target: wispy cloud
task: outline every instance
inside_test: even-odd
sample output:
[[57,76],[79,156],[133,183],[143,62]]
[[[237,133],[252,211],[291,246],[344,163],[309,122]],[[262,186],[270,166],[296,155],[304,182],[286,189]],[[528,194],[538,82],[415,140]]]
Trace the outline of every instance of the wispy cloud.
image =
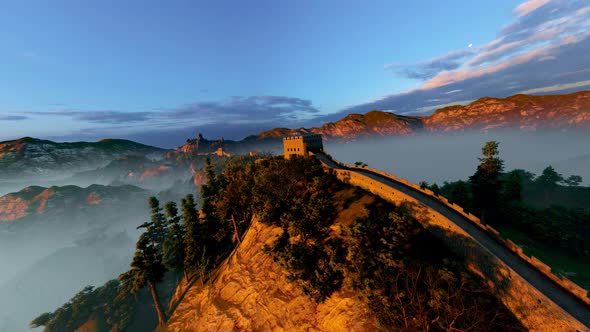
[[385,66],[385,70],[390,70],[400,76],[412,79],[426,80],[434,77],[441,72],[456,69],[462,64],[461,60],[473,55],[473,52],[468,50],[460,50],[451,52],[439,57],[423,62],[412,65],[402,65],[390,64]]
[[24,51],[17,55],[26,60],[33,63],[46,63],[48,59],[45,56],[33,51],[27,50],[28,51]]
[[[420,114],[434,109],[439,106],[477,99],[483,96],[503,97],[518,93],[531,93],[568,92],[583,89],[590,78],[590,17],[590,3],[586,1],[549,0],[545,1],[527,1],[516,7],[514,19],[499,30],[495,39],[476,48],[471,48],[465,52],[455,51],[430,60],[407,66],[387,66],[408,78],[426,79],[421,87],[410,91],[385,96],[371,102],[353,106],[326,117],[331,120],[350,112],[362,113],[374,109],[396,109],[403,114]],[[430,105],[435,99],[438,105]]]
[[549,0],[529,0],[516,7],[514,11],[520,16],[524,16],[549,2]]
[[196,102],[183,105],[177,108],[168,110],[161,114],[162,117],[176,119],[197,119],[206,123],[217,122],[221,118],[225,122],[235,123],[244,122],[256,122],[289,121],[309,118],[320,111],[313,106],[311,101],[299,98],[280,96],[251,96],[249,97],[233,97],[227,100],[219,102]]
[[535,59],[540,60],[556,59],[554,53],[558,51],[561,46],[578,42],[585,38],[590,27],[590,4],[579,1],[575,2],[558,0],[548,1],[528,1],[519,6],[515,11],[522,14],[502,29],[499,34],[497,39],[479,48],[477,53],[470,59],[454,70],[441,72],[425,84],[423,88],[431,88],[446,85],[456,81],[476,77]]
[[151,112],[135,112],[113,111],[110,110],[106,111],[101,110],[95,111],[67,110],[53,110],[55,111],[33,112],[28,112],[28,114],[38,116],[68,117],[74,120],[92,123],[112,124],[127,123],[139,122],[148,120],[154,114]]
[[496,72],[520,64],[531,61],[533,59],[547,56],[547,52],[542,49],[533,49],[527,53],[512,57],[502,62],[495,63],[493,66],[483,66],[475,68],[471,68],[471,70],[462,70],[443,72],[430,80],[424,84],[423,89],[429,89],[445,86],[460,81],[464,81],[471,78],[479,77]]
[[28,119],[28,117],[26,116],[18,115],[4,114],[0,114],[0,121],[20,121]]
[[537,88],[530,89],[518,92],[524,94],[546,93],[549,92],[561,91],[573,88],[577,88],[586,87],[590,86],[590,80],[582,81],[564,84],[559,84]]
[[230,124],[257,123],[261,124],[265,123],[296,122],[311,118],[320,111],[313,105],[311,101],[299,98],[280,96],[251,96],[249,97],[233,97],[223,101],[213,102],[200,101],[181,105],[177,107],[145,111],[93,110],[81,110],[65,109],[26,113],[32,116],[57,117],[67,117],[75,121],[98,124],[122,125],[145,124],[154,127],[169,128],[187,124],[200,125],[219,123]]

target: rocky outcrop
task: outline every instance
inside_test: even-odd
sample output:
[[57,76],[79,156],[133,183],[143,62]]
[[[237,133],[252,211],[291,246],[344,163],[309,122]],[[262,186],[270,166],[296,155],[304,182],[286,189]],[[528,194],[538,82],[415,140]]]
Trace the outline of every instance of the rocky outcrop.
[[253,140],[276,139],[290,135],[314,133],[315,134],[321,134],[327,140],[332,140],[349,141],[364,137],[402,135],[402,136],[414,134],[423,130],[423,124],[420,117],[410,117],[398,115],[389,112],[375,111],[371,111],[365,114],[350,114],[335,122],[327,123],[319,127],[291,129],[283,128],[276,128],[247,138],[244,140]]
[[337,139],[350,140],[361,137],[374,136],[410,135],[419,132],[423,129],[423,124],[420,118],[402,116],[387,112],[376,111],[372,111],[363,115],[359,114],[350,114],[337,122],[325,124],[319,128],[310,130],[313,132],[324,135],[326,138]]
[[423,119],[426,131],[439,132],[459,131],[468,129],[489,130],[497,128],[515,128],[528,131],[542,129],[590,129],[590,91],[564,95],[549,95],[541,96],[515,95],[504,99],[492,98],[482,98],[466,106],[452,106],[437,110],[431,115]]
[[194,331],[273,331],[277,330],[294,331],[367,331],[375,330],[374,320],[365,303],[361,302],[353,291],[344,289],[337,292],[321,304],[317,304],[296,285],[287,280],[285,270],[275,262],[271,256],[262,250],[264,244],[271,244],[282,231],[280,227],[270,227],[255,221],[245,235],[241,244],[232,254],[213,274],[209,281],[203,285],[195,284],[183,294],[186,284],[181,285],[173,304],[182,296],[182,300],[177,306],[167,325],[168,332]]

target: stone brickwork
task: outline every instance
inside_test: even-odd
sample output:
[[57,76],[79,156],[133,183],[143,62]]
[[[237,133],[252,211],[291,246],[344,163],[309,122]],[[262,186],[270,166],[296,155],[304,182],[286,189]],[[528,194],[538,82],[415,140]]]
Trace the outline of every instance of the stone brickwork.
[[322,136],[318,134],[308,134],[304,135],[288,136],[283,138],[284,152],[284,156],[287,160],[292,155],[308,156],[310,152],[319,152],[323,151],[323,145]]

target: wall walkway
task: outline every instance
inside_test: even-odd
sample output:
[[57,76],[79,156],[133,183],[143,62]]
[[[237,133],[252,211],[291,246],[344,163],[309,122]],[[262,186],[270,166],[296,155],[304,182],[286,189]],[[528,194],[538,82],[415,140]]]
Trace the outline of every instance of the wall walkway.
[[477,217],[464,212],[460,206],[448,202],[444,197],[436,196],[429,190],[379,170],[342,164],[326,154],[319,153],[314,155],[326,166],[332,169],[340,180],[363,188],[393,203],[406,205],[412,213],[429,231],[442,240],[455,252],[464,258],[469,268],[483,277],[494,290],[499,298],[530,331],[590,331],[590,301],[585,290],[565,278],[560,278],[551,273],[551,268],[534,257],[527,257],[519,247],[509,240],[502,239],[497,231],[488,225],[483,225]]

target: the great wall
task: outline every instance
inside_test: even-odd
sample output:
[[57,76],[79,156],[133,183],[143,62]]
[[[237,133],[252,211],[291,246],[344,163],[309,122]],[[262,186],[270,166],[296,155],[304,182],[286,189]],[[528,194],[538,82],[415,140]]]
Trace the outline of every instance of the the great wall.
[[551,268],[536,258],[526,256],[520,247],[509,240],[504,240],[495,229],[480,222],[479,218],[466,212],[458,205],[449,203],[447,199],[408,181],[375,169],[342,164],[328,154],[320,152],[314,155],[327,167],[333,170],[339,179],[367,190],[389,201],[406,206],[409,210],[429,231],[442,240],[457,254],[464,258],[469,268],[484,278],[502,301],[530,331],[590,331],[590,302],[587,291],[566,278],[560,278],[552,273]]

